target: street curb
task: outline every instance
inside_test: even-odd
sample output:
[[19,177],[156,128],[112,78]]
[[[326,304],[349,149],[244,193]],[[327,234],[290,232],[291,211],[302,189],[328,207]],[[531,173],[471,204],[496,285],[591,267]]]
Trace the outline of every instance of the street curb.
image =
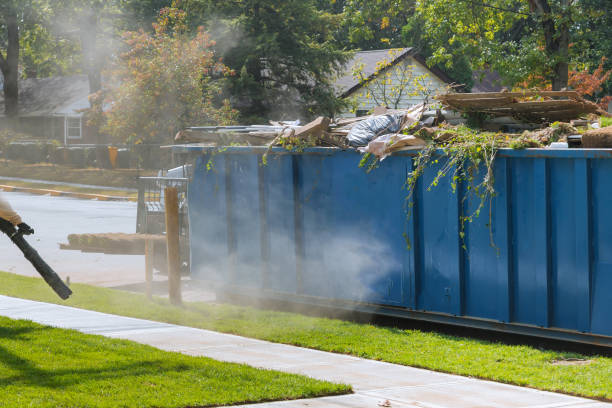
[[39,195],[44,195],[70,197],[84,199],[96,199],[100,201],[127,201],[136,202],[137,198],[122,196],[114,196],[99,194],[88,193],[72,192],[63,191],[48,189],[21,187],[6,185],[0,185],[0,190],[8,192],[20,192]]

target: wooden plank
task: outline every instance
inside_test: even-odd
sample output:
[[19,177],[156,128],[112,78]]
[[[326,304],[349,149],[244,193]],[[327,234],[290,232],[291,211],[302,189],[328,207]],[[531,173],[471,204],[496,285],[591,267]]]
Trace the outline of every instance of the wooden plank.
[[576,91],[526,91],[524,92],[502,92],[480,93],[457,93],[440,95],[435,99],[442,100],[448,99],[457,100],[465,100],[504,97],[502,98],[512,97],[516,98],[536,96],[547,97],[565,97],[582,99]]
[[177,305],[182,304],[181,293],[180,259],[179,250],[179,216],[178,193],[177,188],[173,187],[165,187],[165,214],[166,228],[167,250],[168,274],[169,300],[172,304]]
[[441,101],[447,105],[451,106],[455,106],[459,107],[463,109],[472,108],[485,108],[502,107],[514,103],[516,98],[508,97],[506,98],[485,98],[479,99],[457,100],[451,100],[441,99]]
[[527,111],[538,112],[562,110],[571,109],[586,110],[590,110],[590,107],[579,102],[574,101],[570,100],[552,100],[548,101],[526,102],[513,103],[505,106],[516,111]]

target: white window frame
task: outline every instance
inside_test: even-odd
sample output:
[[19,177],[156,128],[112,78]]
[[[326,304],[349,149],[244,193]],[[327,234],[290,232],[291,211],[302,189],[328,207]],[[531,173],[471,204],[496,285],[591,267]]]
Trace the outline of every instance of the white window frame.
[[[65,115],[64,118],[64,134],[65,144],[67,144],[68,140],[81,140],[82,138],[82,117],[80,116],[71,116]],[[79,128],[79,136],[70,136],[69,128],[70,129],[78,129],[76,128],[78,127],[74,126],[69,127],[69,124],[70,120],[76,120],[74,119],[78,119],[79,123],[78,130]]]

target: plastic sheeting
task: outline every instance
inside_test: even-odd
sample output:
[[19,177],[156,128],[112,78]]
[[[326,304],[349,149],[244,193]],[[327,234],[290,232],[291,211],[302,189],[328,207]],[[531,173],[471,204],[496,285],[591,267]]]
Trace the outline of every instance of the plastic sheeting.
[[347,136],[348,144],[353,147],[360,147],[365,146],[373,140],[382,135],[399,133],[404,128],[409,125],[418,121],[423,113],[423,104],[419,104],[406,111],[396,113],[374,116],[357,123],[352,127]]

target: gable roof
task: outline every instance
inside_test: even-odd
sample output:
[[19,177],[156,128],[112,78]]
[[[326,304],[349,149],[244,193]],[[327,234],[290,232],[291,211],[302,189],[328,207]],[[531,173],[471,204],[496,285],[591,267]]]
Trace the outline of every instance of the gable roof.
[[[19,116],[31,117],[38,116],[71,115],[78,115],[77,110],[84,109],[89,107],[89,83],[86,75],[73,75],[75,76],[40,78],[32,78],[19,81]],[[0,92],[0,106],[4,105],[4,95]],[[4,110],[0,108],[0,116],[4,116]]]
[[354,79],[352,69],[358,64],[363,64],[363,68],[362,72],[367,79],[372,79],[375,75],[379,63],[389,59],[390,55],[394,54],[394,58],[389,65],[378,73],[384,72],[394,66],[408,57],[412,57],[442,81],[450,84],[454,81],[447,75],[436,67],[428,67],[424,57],[417,53],[413,47],[398,49],[386,49],[356,52],[353,57],[345,66],[345,70],[338,78],[335,82],[335,85],[338,90],[341,97],[345,97],[362,87],[359,80]]

